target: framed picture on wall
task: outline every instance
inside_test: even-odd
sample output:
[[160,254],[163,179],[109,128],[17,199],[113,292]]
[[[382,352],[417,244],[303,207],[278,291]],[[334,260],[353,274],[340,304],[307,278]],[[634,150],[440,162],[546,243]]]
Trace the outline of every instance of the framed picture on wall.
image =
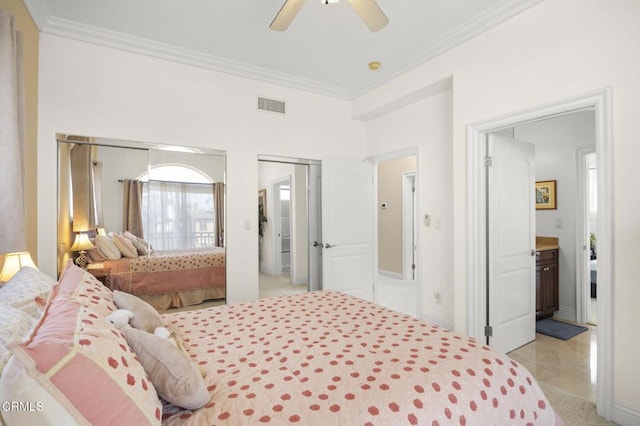
[[557,208],[556,189],[556,180],[550,180],[546,181],[542,181],[536,182],[535,194],[536,196],[536,210],[552,210]]
[[267,204],[266,193],[266,189],[260,189],[258,192],[258,199],[259,215],[262,216],[266,217],[267,215]]

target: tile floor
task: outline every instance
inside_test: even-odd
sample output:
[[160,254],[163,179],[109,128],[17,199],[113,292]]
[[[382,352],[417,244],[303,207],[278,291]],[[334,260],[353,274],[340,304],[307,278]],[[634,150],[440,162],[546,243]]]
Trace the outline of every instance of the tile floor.
[[525,366],[537,380],[551,385],[590,401],[595,402],[596,392],[597,328],[588,324],[589,330],[565,341],[544,335],[536,334],[536,340],[507,354],[513,359]]

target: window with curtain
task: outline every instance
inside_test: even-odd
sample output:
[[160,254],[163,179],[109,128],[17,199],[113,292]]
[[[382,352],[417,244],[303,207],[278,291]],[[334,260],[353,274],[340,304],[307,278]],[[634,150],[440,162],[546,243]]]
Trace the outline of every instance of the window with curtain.
[[147,181],[143,184],[148,186],[148,192],[142,201],[142,219],[145,239],[156,249],[183,249],[213,247],[217,245],[216,224],[216,212],[214,198],[214,185],[207,176],[191,168],[180,166],[159,166],[151,170],[151,180],[148,175],[141,176],[140,181]]

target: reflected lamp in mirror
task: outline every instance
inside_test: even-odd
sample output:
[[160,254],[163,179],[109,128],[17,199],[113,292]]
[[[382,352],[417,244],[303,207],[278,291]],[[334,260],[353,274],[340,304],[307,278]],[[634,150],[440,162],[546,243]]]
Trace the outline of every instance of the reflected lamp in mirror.
[[27,266],[32,268],[37,269],[37,267],[33,261],[31,257],[30,253],[25,251],[26,252],[19,252],[9,253],[5,255],[5,259],[4,264],[0,273],[0,282],[6,282],[18,272],[22,267]]
[[88,258],[85,251],[90,249],[95,248],[94,244],[91,242],[87,233],[80,232],[76,235],[74,243],[71,247],[69,251],[75,251],[80,252],[74,262],[79,266],[84,269],[89,262]]

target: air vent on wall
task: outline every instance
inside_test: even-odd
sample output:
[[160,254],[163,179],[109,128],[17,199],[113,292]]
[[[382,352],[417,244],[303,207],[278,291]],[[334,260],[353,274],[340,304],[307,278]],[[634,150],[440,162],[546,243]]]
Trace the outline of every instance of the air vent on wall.
[[260,97],[258,97],[258,109],[261,110],[267,111],[284,114],[285,112],[285,103],[281,101]]

